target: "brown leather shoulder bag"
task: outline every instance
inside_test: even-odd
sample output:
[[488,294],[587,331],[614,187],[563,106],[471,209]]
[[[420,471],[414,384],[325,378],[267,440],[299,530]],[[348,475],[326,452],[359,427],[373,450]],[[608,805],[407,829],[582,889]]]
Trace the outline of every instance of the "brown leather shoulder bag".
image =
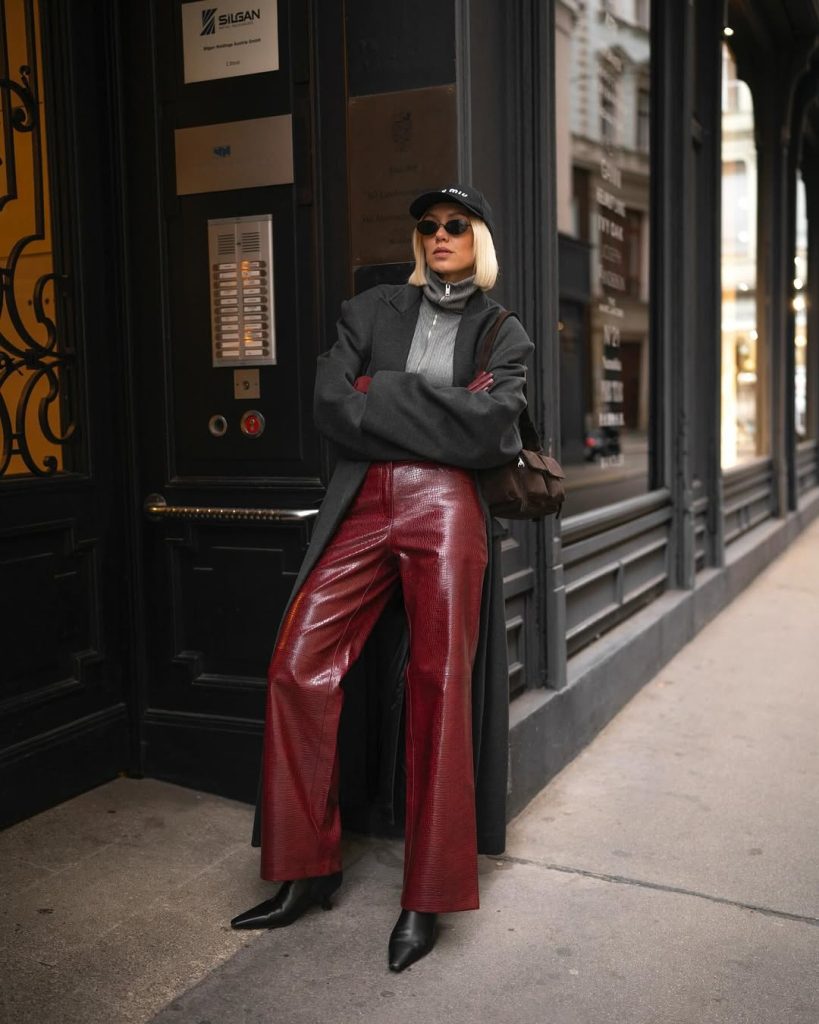
[[[543,451],[542,442],[528,412],[527,406],[520,413],[518,424],[522,442],[521,450],[515,459],[499,466],[477,471],[482,491],[493,516],[516,519],[538,519],[552,514],[559,515],[565,497],[564,472],[558,461]],[[502,310],[482,343],[476,367],[476,375],[487,369],[493,346],[503,324],[508,317],[517,315],[508,310]]]

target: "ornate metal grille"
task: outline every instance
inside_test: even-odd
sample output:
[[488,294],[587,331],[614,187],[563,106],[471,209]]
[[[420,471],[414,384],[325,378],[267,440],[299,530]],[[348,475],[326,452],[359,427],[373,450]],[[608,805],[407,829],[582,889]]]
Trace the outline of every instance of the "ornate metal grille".
[[45,155],[45,124],[38,0],[1,0],[0,5],[0,111],[2,139],[0,158],[0,375],[0,477],[47,476],[66,470],[67,443],[78,433],[67,398],[77,359],[57,325],[57,286],[63,283],[55,272],[50,214],[48,171]]

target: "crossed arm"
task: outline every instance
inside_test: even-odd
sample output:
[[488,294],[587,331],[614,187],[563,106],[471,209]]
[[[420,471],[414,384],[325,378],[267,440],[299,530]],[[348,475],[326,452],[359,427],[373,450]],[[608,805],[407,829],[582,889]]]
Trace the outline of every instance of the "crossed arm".
[[318,359],[314,408],[316,423],[322,433],[354,457],[373,460],[424,459],[470,468],[482,468],[500,464],[515,456],[521,445],[516,421],[524,405],[525,362],[533,346],[518,321],[510,318],[503,326],[495,344],[487,372],[475,378],[468,386],[435,387],[421,375],[400,371],[379,371],[370,379],[360,377],[368,362],[370,347],[368,333],[352,301],[343,305],[336,344]]
[[[488,371],[479,372],[466,388],[470,393],[474,393],[491,390],[494,383],[494,376]],[[364,394],[368,393],[370,383],[372,382],[372,376],[360,376],[355,379],[354,384],[355,389]]]

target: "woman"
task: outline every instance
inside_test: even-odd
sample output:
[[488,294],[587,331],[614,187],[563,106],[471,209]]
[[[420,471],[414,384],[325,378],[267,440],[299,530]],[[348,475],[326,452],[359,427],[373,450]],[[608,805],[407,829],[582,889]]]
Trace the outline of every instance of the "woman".
[[[318,360],[314,408],[317,428],[338,447],[339,458],[271,660],[262,777],[261,824],[262,878],[285,881],[275,896],[231,921],[236,929],[288,926],[313,905],[328,906],[341,881],[337,738],[343,679],[391,596],[400,587],[410,634],[406,673],[406,795],[404,883],[400,915],[389,941],[389,967],[398,972],[429,952],[434,943],[437,913],[478,908],[477,850],[502,851],[506,729],[506,674],[503,666],[503,698],[484,684],[487,664],[505,659],[503,608],[497,597],[498,572],[487,574],[491,532],[473,470],[508,462],[520,449],[517,420],[524,403],[525,364],[533,346],[517,320],[509,317],[500,330],[486,373],[473,374],[479,346],[501,309],[483,293],[495,284],[497,269],[490,204],[472,187],[459,185],[421,194],[409,207],[417,223],[412,238],[416,264],[407,286],[378,286],[343,304],[336,344]],[[475,779],[493,792],[493,825],[477,838]]]

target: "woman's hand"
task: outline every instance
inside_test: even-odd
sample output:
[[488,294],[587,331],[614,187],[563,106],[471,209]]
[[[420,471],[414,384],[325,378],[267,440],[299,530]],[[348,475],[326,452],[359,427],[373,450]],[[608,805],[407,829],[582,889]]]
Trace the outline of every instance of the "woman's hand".
[[476,393],[485,391],[489,391],[494,384],[494,377],[489,371],[483,371],[476,376],[465,389],[471,393]]
[[368,393],[369,386],[372,380],[372,376],[358,376],[354,382],[354,389],[364,394]]

